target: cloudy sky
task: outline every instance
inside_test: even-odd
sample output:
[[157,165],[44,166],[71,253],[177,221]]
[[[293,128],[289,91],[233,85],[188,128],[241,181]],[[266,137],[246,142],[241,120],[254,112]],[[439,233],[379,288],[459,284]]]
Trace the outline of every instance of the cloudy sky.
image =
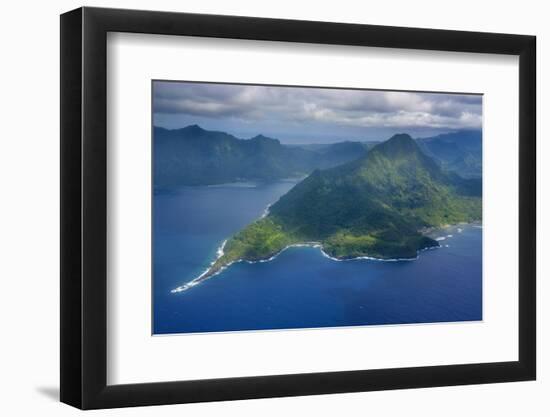
[[155,81],[153,85],[153,117],[155,125],[170,128],[178,128],[197,123],[205,129],[225,131],[241,138],[247,138],[260,134],[277,138],[286,143],[325,143],[346,140],[383,140],[396,133],[408,133],[415,137],[424,137],[461,129],[480,129],[482,121],[482,96],[472,95],[334,89],[266,86]]

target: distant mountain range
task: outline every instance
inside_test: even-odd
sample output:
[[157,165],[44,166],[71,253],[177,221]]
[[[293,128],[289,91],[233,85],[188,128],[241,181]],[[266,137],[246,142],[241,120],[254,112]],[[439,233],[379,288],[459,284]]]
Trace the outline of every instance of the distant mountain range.
[[[206,130],[194,124],[185,128],[170,130],[159,127],[154,127],[154,187],[163,188],[184,185],[206,185],[244,181],[269,181],[287,178],[299,178],[307,175],[316,169],[328,169],[364,157],[368,150],[378,144],[374,142],[363,143],[354,141],[347,141],[331,144],[284,145],[279,140],[260,135],[247,139],[241,139],[224,132]],[[481,131],[465,130],[416,140],[422,151],[436,161],[442,169],[455,172],[466,178],[481,178],[482,156]]]
[[358,142],[342,142],[313,149],[307,147],[283,145],[279,140],[260,135],[244,140],[223,132],[209,131],[196,125],[192,125],[181,129],[169,130],[158,127],[154,127],[154,178],[155,186],[160,188],[181,185],[205,185],[245,181],[267,181],[293,177],[296,178],[307,175],[317,168],[329,168],[358,158],[366,154],[366,146]]
[[440,165],[422,151],[419,145],[408,134],[399,134],[375,146],[365,155],[355,160],[333,168],[314,171],[271,206],[268,215],[254,222],[226,241],[221,255],[206,272],[191,284],[206,279],[237,260],[256,261],[270,259],[288,246],[303,244],[318,244],[328,256],[340,259],[371,257],[383,259],[396,258],[415,258],[419,250],[437,246],[437,242],[421,232],[424,228],[480,220],[482,214],[481,179],[464,179],[455,173],[443,170]]
[[463,130],[455,132],[449,133],[427,138],[417,139],[417,142],[422,150],[437,161],[443,169],[453,171],[466,178],[480,178],[482,175],[482,134],[481,130]]

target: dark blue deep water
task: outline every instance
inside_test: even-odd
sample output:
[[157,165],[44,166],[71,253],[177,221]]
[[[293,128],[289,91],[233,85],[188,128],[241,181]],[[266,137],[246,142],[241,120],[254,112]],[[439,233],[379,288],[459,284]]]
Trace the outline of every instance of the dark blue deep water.
[[187,187],[169,192],[156,192],[154,196],[154,274],[153,278],[154,298],[154,334],[325,327],[363,325],[470,321],[482,319],[482,228],[470,225],[461,226],[461,233],[456,227],[440,232],[440,236],[453,235],[441,241],[442,248],[423,252],[416,261],[386,262],[359,260],[337,262],[324,257],[317,248],[288,248],[271,262],[250,264],[242,262],[233,265],[218,275],[182,293],[170,293],[173,289],[191,280],[204,271],[215,257],[217,248],[228,237],[261,215],[267,205],[274,202],[295,184],[291,182],[258,185],[247,184],[207,187]]

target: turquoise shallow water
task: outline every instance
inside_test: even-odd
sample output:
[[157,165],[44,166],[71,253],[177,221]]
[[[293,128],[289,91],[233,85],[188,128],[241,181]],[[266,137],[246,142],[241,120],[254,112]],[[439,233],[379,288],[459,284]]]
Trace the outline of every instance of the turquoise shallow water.
[[173,289],[191,280],[204,271],[216,255],[216,250],[225,239],[262,214],[266,206],[276,200],[293,186],[292,181],[261,185],[245,184],[210,187],[186,187],[174,191],[154,193],[154,274],[153,278],[154,300],[153,322],[154,334],[347,326],[365,325],[469,321],[482,320],[482,228],[471,225],[456,227],[440,232],[442,248],[423,252],[416,261],[386,262],[359,260],[337,262],[324,257],[319,249],[308,247],[288,248],[271,262],[249,264],[244,262],[236,263],[220,274],[182,293],[170,293]]

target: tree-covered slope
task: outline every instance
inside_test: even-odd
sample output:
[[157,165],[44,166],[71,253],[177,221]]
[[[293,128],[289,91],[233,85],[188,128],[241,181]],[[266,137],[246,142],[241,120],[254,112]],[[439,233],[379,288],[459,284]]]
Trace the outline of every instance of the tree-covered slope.
[[314,151],[295,146],[285,146],[277,140],[260,135],[244,141],[224,132],[208,131],[196,125],[192,125],[182,129],[170,130],[154,127],[154,183],[156,188],[162,188],[183,185],[207,185],[249,180],[267,181],[307,175],[317,168],[328,168],[361,157],[366,153],[365,146],[356,142],[344,142],[331,145],[321,151]]
[[480,178],[482,174],[482,134],[481,130],[460,130],[460,131],[438,135],[433,137],[417,139],[417,142],[423,151],[428,155],[435,159],[444,169],[453,171],[464,177],[473,178]]
[[329,256],[342,259],[361,257],[387,258],[414,258],[419,250],[439,245],[435,241],[421,233],[421,229],[459,222],[467,222],[481,219],[481,181],[474,179],[466,180],[453,173],[446,172],[432,159],[424,154],[409,135],[400,134],[376,146],[364,157],[340,166],[325,170],[316,170],[293,188],[270,207],[269,215],[251,224],[228,240],[224,248],[224,253],[200,279],[205,279],[229,264],[240,259],[254,261],[270,258],[289,245],[317,242]]

